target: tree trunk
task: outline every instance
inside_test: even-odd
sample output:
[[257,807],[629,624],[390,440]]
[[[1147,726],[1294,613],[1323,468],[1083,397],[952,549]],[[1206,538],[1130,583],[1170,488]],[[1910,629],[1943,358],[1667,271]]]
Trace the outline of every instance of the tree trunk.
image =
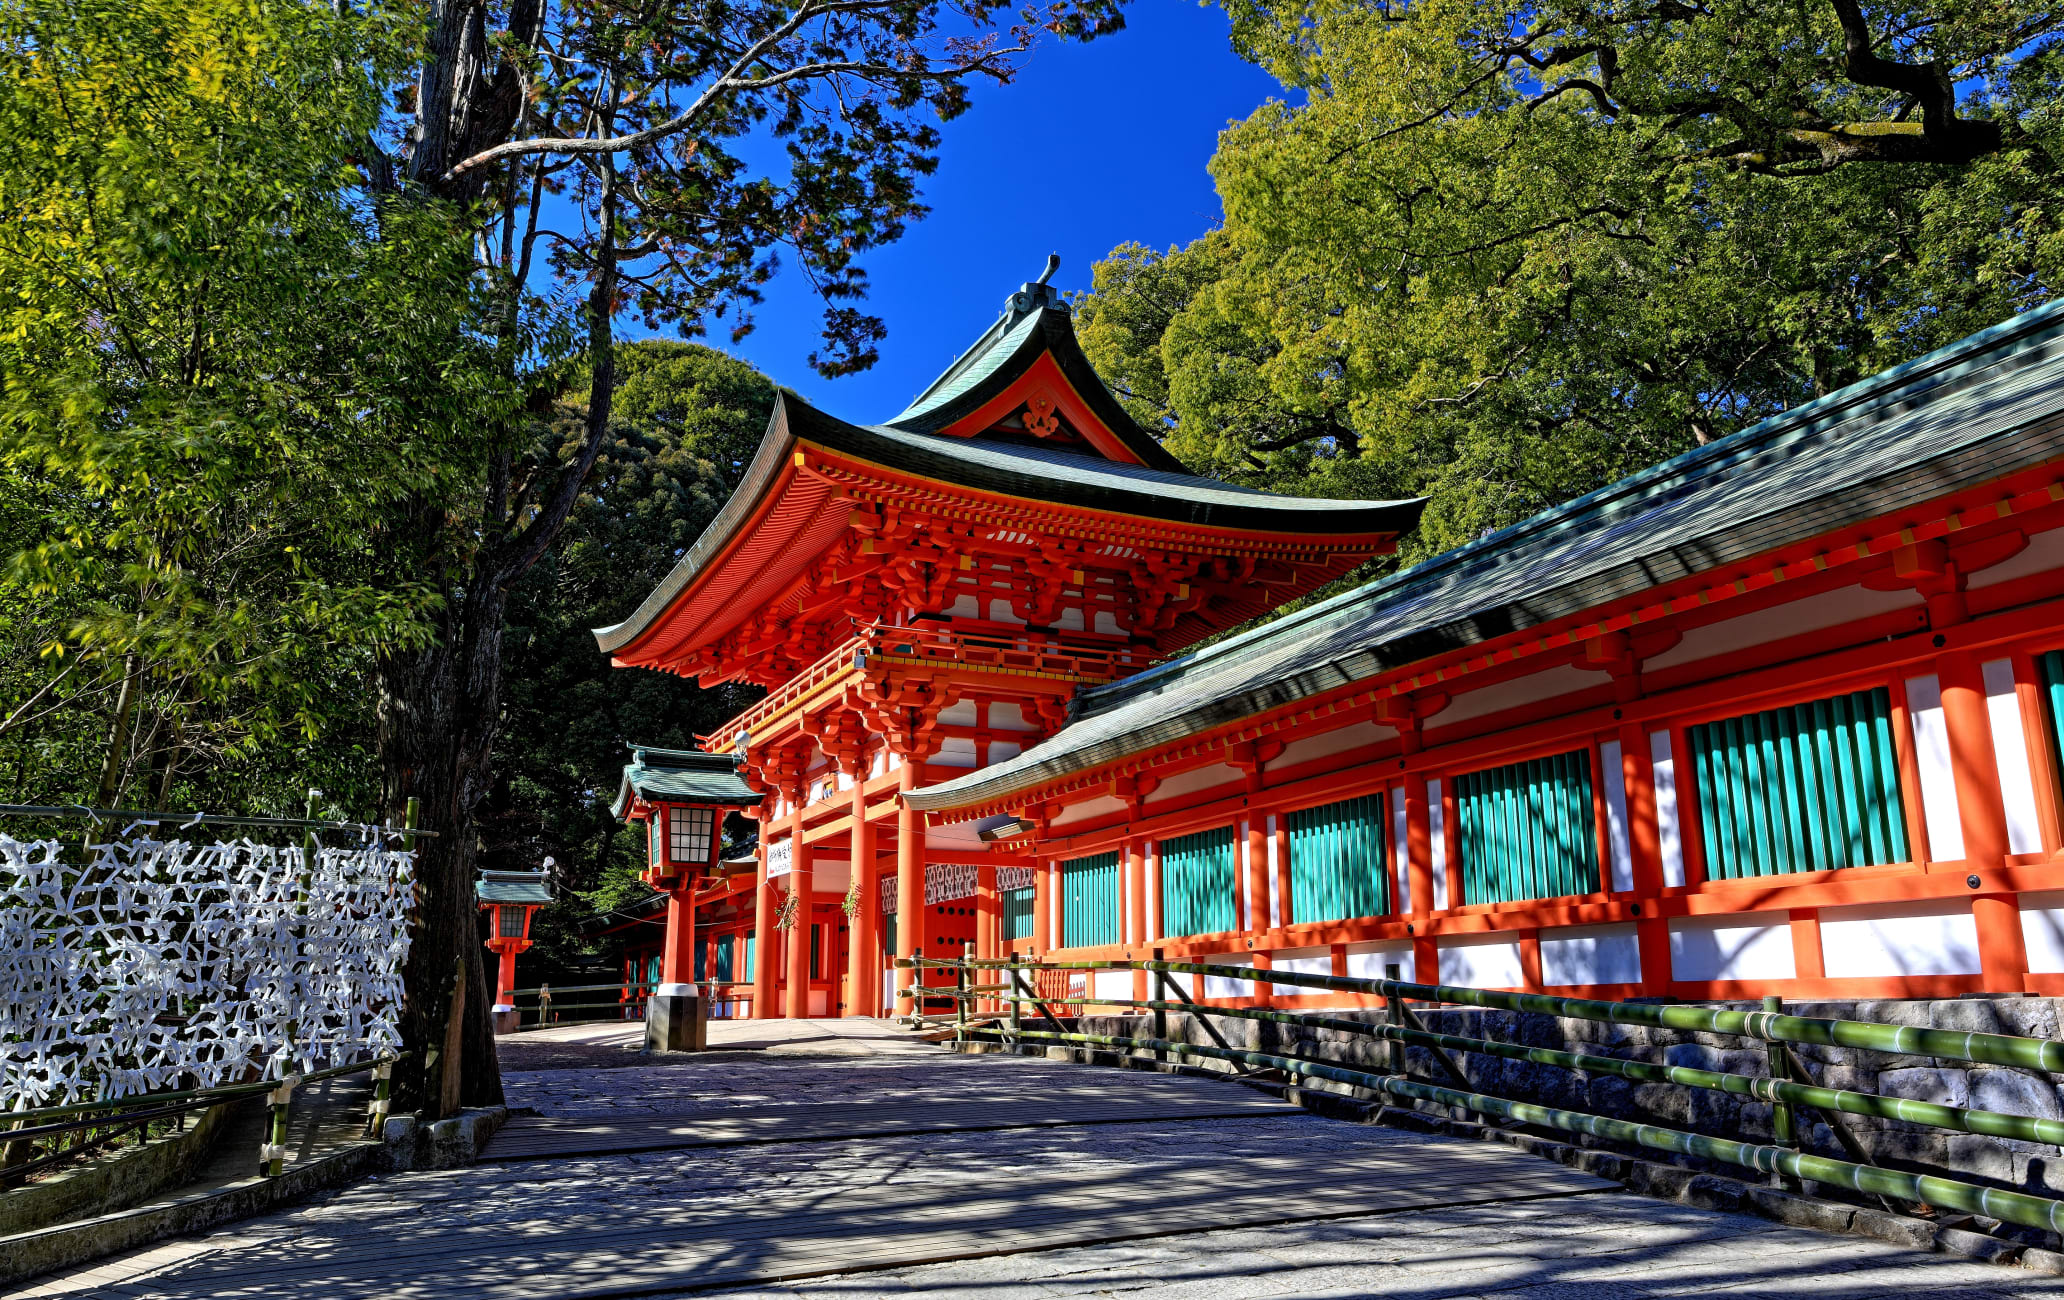
[[[394,1081],[402,1104],[434,1119],[449,1071],[458,1071],[460,1105],[489,1106],[503,1102],[474,892],[475,814],[489,785],[489,764],[499,722],[505,592],[494,582],[474,582],[450,599],[440,641],[424,650],[384,656],[379,668],[383,812],[397,819],[410,796],[421,800],[418,825],[437,834],[419,839],[416,875],[417,913],[404,972],[403,1043],[410,1056],[397,1067]],[[444,1049],[451,1012],[455,956],[466,963],[468,995],[462,999],[458,1060],[449,1059]]]

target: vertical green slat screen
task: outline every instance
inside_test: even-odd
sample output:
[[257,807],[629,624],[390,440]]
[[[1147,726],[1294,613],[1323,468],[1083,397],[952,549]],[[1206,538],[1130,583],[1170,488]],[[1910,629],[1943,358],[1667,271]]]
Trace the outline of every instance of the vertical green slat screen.
[[717,968],[715,979],[721,982],[732,982],[736,977],[734,973],[735,968],[736,936],[728,934],[719,936],[716,942]]
[[1235,830],[1230,826],[1162,841],[1160,847],[1163,932],[1171,937],[1236,930]]
[[1121,893],[1117,852],[1112,852],[1063,862],[1061,870],[1063,898],[1063,947],[1078,947],[1122,942]]
[[1737,879],[1905,861],[1908,851],[1888,688],[1869,690],[1703,724],[1689,729],[1708,879]]
[[1582,750],[1463,775],[1455,782],[1465,904],[1497,903],[1594,893],[1601,888],[1589,753]]
[[1288,822],[1292,896],[1291,920],[1296,923],[1378,916],[1388,911],[1384,798],[1381,793],[1289,813]]
[[1003,937],[1006,941],[1031,938],[1034,934],[1035,890],[1031,885],[1020,888],[1000,891]]

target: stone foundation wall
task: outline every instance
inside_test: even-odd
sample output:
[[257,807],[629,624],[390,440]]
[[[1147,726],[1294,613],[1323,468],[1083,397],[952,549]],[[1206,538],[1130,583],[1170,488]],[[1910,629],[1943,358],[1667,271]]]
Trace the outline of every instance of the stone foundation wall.
[[[1454,1054],[1477,1090],[1497,1096],[1753,1142],[1771,1141],[1771,1105],[1714,1091],[1630,1080],[1481,1055]],[[1596,1055],[1759,1076],[1767,1075],[1767,1046],[1755,1040],[1506,1011],[1417,1008],[1428,1031]],[[1809,1072],[1825,1086],[2052,1119],[2064,1119],[2064,1080],[2031,1071],[1849,1049],[1793,1045]],[[2064,1198],[2064,1149],[1846,1114],[1834,1117],[1885,1167],[1953,1173],[1964,1180]],[[1789,1013],[1930,1028],[2058,1038],[2059,999],[2029,998],[1799,1002],[1785,1006]],[[1220,1034],[1234,1048],[1310,1056],[1380,1072],[1388,1066],[1388,1043],[1339,1030],[1213,1017]],[[1083,1033],[1152,1037],[1152,1015],[1083,1016]],[[1839,1159],[1848,1158],[1826,1124],[1801,1113],[1799,1129],[1803,1149]],[[1445,1086],[1451,1081],[1426,1048],[1410,1047],[1407,1064],[1414,1077]],[[1214,1043],[1191,1015],[1170,1013],[1165,1038],[1202,1045]],[[1323,1012],[1330,1017],[1382,1023],[1383,1011]],[[1736,1175],[1736,1167],[1680,1161]],[[1313,1081],[1308,1087],[1374,1096]],[[1217,1069],[1228,1065],[1190,1057],[1191,1064]],[[1730,1009],[1759,1010],[1759,1004],[1726,1003]]]

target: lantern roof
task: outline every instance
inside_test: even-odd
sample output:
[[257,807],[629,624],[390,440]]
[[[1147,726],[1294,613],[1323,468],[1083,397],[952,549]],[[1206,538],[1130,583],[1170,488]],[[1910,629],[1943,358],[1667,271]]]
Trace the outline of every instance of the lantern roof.
[[1427,668],[1487,641],[1638,597],[1652,589],[1866,524],[2052,460],[2064,449],[2056,426],[2064,395],[2064,304],[2052,303],[1725,437],[1390,576],[1076,698],[1069,726],[1015,757],[903,797],[922,811],[983,811],[1051,784],[1355,683]]
[[476,897],[482,904],[528,904],[539,905],[552,902],[553,896],[548,886],[546,873],[542,871],[530,872],[483,870],[476,882]]
[[620,819],[639,804],[678,803],[745,807],[759,804],[765,796],[751,788],[739,774],[737,760],[733,754],[670,749],[632,744],[633,761],[624,767],[619,793],[611,811]]

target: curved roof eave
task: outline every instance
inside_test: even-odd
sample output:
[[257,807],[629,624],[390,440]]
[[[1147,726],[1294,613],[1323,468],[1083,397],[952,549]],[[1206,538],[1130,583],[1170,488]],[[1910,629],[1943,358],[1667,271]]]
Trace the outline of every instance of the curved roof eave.
[[638,641],[708,565],[721,554],[742,523],[751,517],[788,463],[796,440],[788,428],[786,394],[777,391],[774,409],[762,439],[738,488],[672,569],[628,618],[612,626],[592,631],[601,652],[613,655]]

